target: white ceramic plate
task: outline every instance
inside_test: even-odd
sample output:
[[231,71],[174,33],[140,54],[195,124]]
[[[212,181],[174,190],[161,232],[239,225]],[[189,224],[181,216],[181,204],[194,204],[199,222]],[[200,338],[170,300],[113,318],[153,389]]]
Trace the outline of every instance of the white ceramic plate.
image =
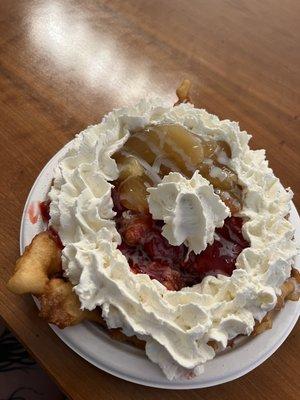
[[[131,346],[112,340],[100,327],[88,322],[61,330],[54,326],[51,326],[57,335],[71,348],[82,357],[97,367],[111,374],[129,381],[148,386],[170,389],[189,389],[207,387],[216,385],[233,380],[249,372],[262,363],[275,352],[287,337],[296,323],[300,312],[300,302],[288,302],[285,307],[275,318],[273,328],[254,338],[244,338],[237,343],[234,349],[222,352],[205,365],[205,372],[198,378],[186,381],[167,381],[159,367],[151,362],[142,351]],[[29,244],[34,236],[44,228],[40,217],[35,225],[31,223],[28,214],[29,206],[44,199],[49,189],[53,175],[53,171],[68,147],[69,143],[51,159],[41,172],[32,188],[27,200],[22,217],[20,236],[20,249],[22,254],[25,246]],[[299,242],[300,236],[300,220],[296,208],[292,204],[291,220],[296,228],[296,237]]]

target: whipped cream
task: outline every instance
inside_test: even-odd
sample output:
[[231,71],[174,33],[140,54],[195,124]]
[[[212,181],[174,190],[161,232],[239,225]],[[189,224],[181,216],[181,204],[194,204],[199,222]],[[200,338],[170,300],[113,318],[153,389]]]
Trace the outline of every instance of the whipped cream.
[[[248,335],[252,332],[255,320],[261,320],[268,311],[274,308],[282,283],[289,277],[296,250],[296,246],[293,240],[294,230],[287,218],[290,210],[291,191],[286,191],[268,166],[264,150],[253,151],[249,149],[248,143],[250,136],[239,128],[237,123],[226,120],[221,121],[215,116],[187,104],[182,104],[175,107],[164,107],[160,101],[143,101],[133,107],[116,110],[107,115],[100,124],[88,128],[76,137],[55,172],[54,183],[49,194],[51,200],[50,211],[51,218],[50,223],[58,232],[65,247],[62,253],[62,261],[65,274],[71,281],[83,307],[90,310],[100,305],[108,327],[121,328],[126,335],[136,335],[146,341],[146,352],[149,358],[160,366],[169,379],[195,376],[201,372],[203,364],[215,356],[215,350],[207,344],[212,340],[216,342],[220,350],[224,349],[230,339],[240,334]],[[175,292],[167,290],[163,285],[143,274],[132,274],[126,259],[117,248],[120,238],[113,222],[112,200],[109,194],[112,181],[118,177],[118,168],[111,155],[121,147],[132,130],[159,123],[178,123],[205,139],[224,140],[230,145],[232,157],[226,161],[229,168],[235,172],[243,189],[244,200],[241,215],[244,219],[243,235],[252,245],[240,253],[232,276],[206,276],[200,284]]]
[[214,191],[208,180],[201,176],[198,170],[193,175],[191,179],[187,179],[177,172],[172,172],[163,177],[162,181],[155,187],[147,189],[150,194],[148,198],[149,209],[154,219],[163,220],[165,223],[162,230],[162,235],[173,245],[180,245],[183,243],[188,247],[189,251],[193,251],[197,254],[201,253],[208,245],[213,243],[215,228],[222,227],[224,223],[224,219],[230,215],[229,209]]

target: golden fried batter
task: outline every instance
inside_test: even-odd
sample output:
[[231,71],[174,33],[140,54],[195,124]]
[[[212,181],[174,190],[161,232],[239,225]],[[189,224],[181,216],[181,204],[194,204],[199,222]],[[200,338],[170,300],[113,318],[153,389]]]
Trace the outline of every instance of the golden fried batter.
[[288,300],[298,300],[299,298],[299,293],[297,293],[296,288],[296,281],[292,276],[285,281],[281,287],[281,295],[277,297],[277,303],[275,309],[279,310],[284,307],[285,301]]
[[69,326],[78,324],[85,319],[97,322],[103,325],[104,322],[98,309],[93,311],[83,310],[80,307],[80,302],[77,296],[73,290],[71,283],[59,278],[52,278],[46,285],[43,293],[40,297],[41,307],[40,316],[45,319],[50,323],[57,325],[61,329]]
[[101,316],[101,311],[96,309],[92,311],[84,310],[80,310],[80,302],[73,289],[71,283],[59,278],[53,278],[46,284],[44,292],[39,298],[41,306],[40,315],[43,318],[49,323],[53,323],[62,329],[69,326],[75,325],[86,319],[92,321],[97,322],[105,328],[112,339],[123,342],[129,343],[139,348],[144,349],[145,345],[145,341],[139,340],[136,336],[128,337],[119,329],[108,329],[105,322]]
[[176,90],[176,94],[178,98],[178,101],[173,105],[177,105],[181,103],[191,102],[191,99],[189,93],[191,85],[191,84],[190,80],[186,79],[184,79]]
[[272,328],[273,322],[274,310],[270,310],[260,322],[257,321],[254,327],[254,329],[251,335],[253,336],[257,336],[259,334],[263,333],[264,331]]
[[38,295],[42,294],[46,283],[48,282],[50,277],[61,270],[61,251],[53,238],[49,232],[45,231],[35,236],[30,245],[26,247],[25,251],[21,257],[16,262],[14,275],[10,279],[7,285],[11,291],[17,294],[31,293],[32,294]]
[[298,269],[294,268],[292,268],[291,274],[291,278],[292,277],[295,279],[296,283],[300,284],[300,273]]

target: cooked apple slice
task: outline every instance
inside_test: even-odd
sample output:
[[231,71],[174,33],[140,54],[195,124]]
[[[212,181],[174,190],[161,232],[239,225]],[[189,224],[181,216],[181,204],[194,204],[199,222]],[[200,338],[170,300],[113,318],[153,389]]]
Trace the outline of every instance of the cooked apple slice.
[[148,208],[146,187],[145,183],[146,179],[145,177],[135,176],[130,176],[118,185],[118,190],[120,202],[122,206],[132,211],[147,212]]
[[126,156],[121,153],[119,153],[116,158],[120,173],[119,174],[119,180],[122,181],[126,179],[131,176],[132,177],[142,176],[144,173],[144,169],[136,158],[132,156]]
[[232,214],[236,214],[241,209],[241,191],[236,174],[228,166],[228,161],[231,157],[231,148],[225,141],[204,140],[181,125],[175,124],[161,124],[148,127],[131,135],[121,151],[115,155],[120,171],[120,176],[118,182],[121,204],[131,210],[145,212],[148,208],[146,198],[147,194],[146,187],[158,183],[161,178],[171,172],[177,171],[190,178],[196,170],[211,183],[224,202],[230,209]]

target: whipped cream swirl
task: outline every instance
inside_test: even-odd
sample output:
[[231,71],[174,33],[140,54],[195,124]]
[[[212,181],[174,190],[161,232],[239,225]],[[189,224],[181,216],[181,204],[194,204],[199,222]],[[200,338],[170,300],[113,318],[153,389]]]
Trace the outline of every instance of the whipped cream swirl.
[[[133,107],[116,110],[107,115],[100,124],[88,128],[77,136],[56,170],[54,183],[49,194],[51,201],[50,212],[51,218],[50,223],[58,232],[65,247],[62,253],[62,260],[65,273],[72,283],[83,308],[91,310],[101,305],[103,315],[109,328],[121,328],[126,335],[136,335],[146,341],[146,353],[151,360],[159,365],[169,379],[199,375],[204,363],[215,356],[215,351],[208,343],[212,340],[218,344],[220,350],[225,348],[229,340],[240,334],[248,335],[252,332],[255,320],[261,320],[268,311],[274,308],[282,283],[289,277],[296,249],[293,239],[294,230],[287,218],[290,209],[291,191],[286,191],[268,166],[264,150],[253,151],[249,149],[248,143],[250,136],[239,128],[237,123],[226,120],[221,121],[215,116],[187,104],[182,104],[175,107],[164,107],[160,101],[142,101]],[[180,124],[205,140],[224,140],[230,145],[232,157],[227,162],[229,168],[235,172],[243,189],[244,200],[240,217],[244,217],[243,235],[252,245],[240,253],[232,276],[206,276],[200,284],[174,292],[168,290],[156,280],[151,280],[148,275],[132,273],[126,259],[117,248],[120,239],[113,220],[112,200],[110,194],[111,184],[118,176],[117,164],[111,157],[114,152],[121,148],[132,130],[142,128],[148,125],[162,123]]]
[[165,221],[162,231],[162,235],[173,245],[180,245],[183,243],[188,247],[189,251],[193,251],[197,254],[201,253],[208,245],[213,243],[215,228],[223,226],[225,218],[229,216],[230,212],[228,208],[214,191],[208,180],[202,177],[197,170],[193,175],[191,179],[187,179],[177,172],[172,172],[168,175],[164,176],[161,182],[155,187],[147,189],[150,194],[148,198],[149,209],[154,219]]

